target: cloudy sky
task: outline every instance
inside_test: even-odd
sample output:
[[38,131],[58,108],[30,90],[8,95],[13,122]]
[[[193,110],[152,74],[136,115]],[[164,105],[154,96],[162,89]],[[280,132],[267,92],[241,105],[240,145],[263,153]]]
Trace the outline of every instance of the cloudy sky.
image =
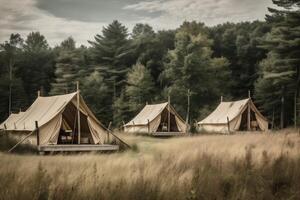
[[87,40],[91,40],[95,34],[101,32],[101,28],[116,19],[120,21],[124,24],[131,30],[135,23],[148,23],[156,29],[154,30],[176,28],[185,20],[192,20],[201,21],[210,26],[228,21],[232,22],[262,20],[267,12],[267,7],[273,6],[271,0],[0,0],[0,42],[6,41],[11,33],[21,33],[24,38],[30,31],[39,31],[46,36],[49,43],[53,46],[60,43],[61,41],[69,36],[73,36],[78,44],[87,44]]

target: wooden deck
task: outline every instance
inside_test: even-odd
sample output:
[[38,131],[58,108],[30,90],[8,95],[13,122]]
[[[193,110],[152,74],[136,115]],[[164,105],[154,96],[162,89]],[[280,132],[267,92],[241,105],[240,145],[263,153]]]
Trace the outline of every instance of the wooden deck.
[[106,144],[100,145],[91,145],[93,144],[83,145],[84,144],[76,145],[61,144],[57,145],[42,145],[38,147],[39,152],[79,152],[98,151],[117,151],[119,150],[119,146],[117,145],[110,145]]
[[180,132],[155,132],[151,134],[154,136],[161,137],[179,136],[183,136],[187,134],[186,133]]

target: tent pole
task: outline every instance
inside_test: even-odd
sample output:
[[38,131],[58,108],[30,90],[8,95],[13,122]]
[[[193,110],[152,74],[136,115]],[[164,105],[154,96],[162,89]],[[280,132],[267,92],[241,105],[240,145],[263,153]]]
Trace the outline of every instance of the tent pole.
[[248,104],[247,113],[248,111],[247,116],[247,130],[250,131],[251,127],[250,128],[251,118],[250,120],[251,115],[250,102],[249,100]]
[[110,140],[109,135],[109,131],[111,127],[112,123],[110,120],[108,127],[107,136],[107,142],[108,144]]
[[[251,125],[251,114],[250,101],[248,101],[248,109],[247,113],[248,111],[247,116],[247,129],[249,132],[251,128],[250,123]],[[248,98],[251,99],[251,92],[252,91],[248,90]]]
[[229,117],[227,115],[227,124],[228,132],[230,135],[230,126]]
[[148,124],[147,125],[148,129],[148,133],[150,133],[150,123],[148,118],[147,120]]
[[78,123],[77,122],[78,126],[78,144],[80,144],[81,129],[80,122],[80,111],[79,106],[80,96],[79,91],[80,93],[79,86],[79,81],[76,82],[77,88],[77,115],[78,121],[77,119]]
[[39,132],[38,121],[35,121],[35,125],[37,140],[37,147],[39,150],[40,141],[39,136]]
[[168,132],[170,132],[170,96],[168,96]]

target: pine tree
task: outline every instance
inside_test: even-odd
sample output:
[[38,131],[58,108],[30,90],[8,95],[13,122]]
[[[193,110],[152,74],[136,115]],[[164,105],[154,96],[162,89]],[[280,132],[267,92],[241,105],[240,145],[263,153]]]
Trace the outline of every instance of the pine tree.
[[288,120],[280,119],[285,122],[291,123],[292,119],[293,109],[293,101],[295,94],[299,98],[300,82],[300,6],[299,1],[291,0],[273,0],[274,4],[280,7],[280,9],[268,8],[272,15],[267,17],[267,22],[272,25],[272,30],[267,36],[262,45],[263,48],[269,51],[268,57],[261,64],[261,75],[256,85],[256,98],[260,101],[265,112],[271,117],[274,113],[276,114],[275,118],[279,119],[282,98],[285,100],[283,106],[286,110],[285,119]]
[[51,94],[62,94],[71,92],[75,91],[76,87],[76,81],[83,77],[85,75],[84,70],[85,72],[86,65],[83,53],[81,48],[76,48],[74,39],[70,37],[63,41],[58,49],[58,56],[56,60],[55,71],[55,81],[51,84],[52,86]]
[[113,92],[114,97],[119,96],[125,85],[126,74],[130,68],[133,62],[133,60],[131,56],[130,43],[128,39],[128,32],[126,27],[116,20],[110,24],[102,29],[102,35],[97,34],[95,37],[95,41],[88,41],[92,46],[91,50],[95,64],[99,64],[98,70],[103,74],[105,79]]

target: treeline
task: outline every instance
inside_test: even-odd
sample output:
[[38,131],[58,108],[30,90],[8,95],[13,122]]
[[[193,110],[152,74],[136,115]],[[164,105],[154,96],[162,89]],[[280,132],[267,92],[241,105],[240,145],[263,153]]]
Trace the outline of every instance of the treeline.
[[187,114],[187,102],[190,95],[190,123],[203,118],[219,103],[221,94],[226,100],[246,98],[249,90],[263,112],[275,126],[286,125],[293,123],[294,117],[295,97],[299,98],[300,72],[300,19],[299,2],[291,0],[273,0],[274,4],[282,8],[278,10],[269,8],[271,14],[266,16],[266,22],[259,21],[236,23],[226,23],[211,27],[199,22],[185,22],[175,30],[164,30],[155,32],[152,27],[147,24],[136,24],[131,32],[123,25],[119,21],[115,21],[103,28],[101,33],[95,35],[93,41],[88,41],[90,45],[77,47],[74,39],[70,37],[63,41],[56,47],[50,47],[45,37],[38,32],[32,32],[24,39],[18,34],[11,34],[9,40],[1,44],[0,59],[0,116],[1,120],[5,119],[9,112],[15,112],[26,109],[37,96],[37,91],[41,89],[42,95],[49,95],[62,94],[75,91],[75,82],[80,80],[80,87],[82,94],[91,108],[103,123],[108,124],[111,120],[116,127],[127,121],[137,113],[145,104],[166,101],[169,95],[173,105],[184,118]]

